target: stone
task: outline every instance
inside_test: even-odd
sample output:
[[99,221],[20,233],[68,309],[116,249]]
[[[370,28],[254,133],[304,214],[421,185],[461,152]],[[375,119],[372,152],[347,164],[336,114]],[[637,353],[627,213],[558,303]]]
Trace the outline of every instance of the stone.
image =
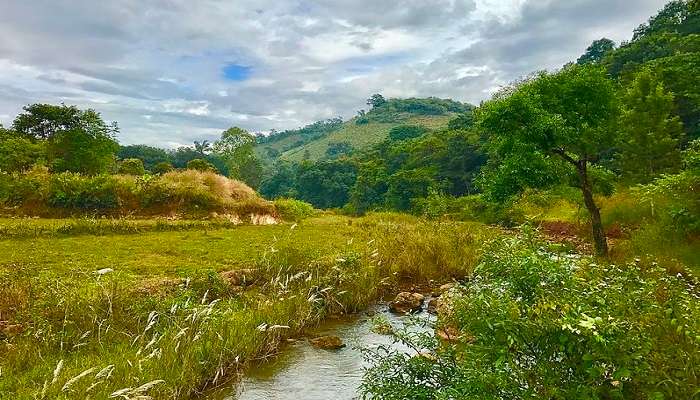
[[427,311],[432,314],[437,314],[439,309],[440,309],[442,304],[442,300],[438,297],[434,297],[429,300],[427,308]]
[[422,307],[425,297],[419,293],[402,292],[397,295],[395,299],[390,305],[390,311],[399,314],[405,314],[417,312],[421,311]]
[[346,346],[338,336],[328,335],[330,336],[323,336],[311,339],[309,341],[314,347],[326,350],[337,350],[342,348]]
[[221,279],[231,286],[249,286],[255,283],[258,278],[257,270],[253,269],[241,269],[235,270],[224,271],[220,273]]

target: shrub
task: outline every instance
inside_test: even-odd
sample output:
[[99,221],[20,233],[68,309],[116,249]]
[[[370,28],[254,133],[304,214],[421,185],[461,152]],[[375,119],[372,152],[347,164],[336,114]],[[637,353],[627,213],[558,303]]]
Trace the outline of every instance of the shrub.
[[300,221],[313,215],[314,209],[312,205],[306,202],[294,199],[281,198],[274,201],[275,208],[282,219],[289,221]]
[[140,176],[145,174],[145,168],[142,160],[135,158],[123,159],[119,164],[118,173],[120,174],[129,175]]
[[501,399],[530,398],[565,399],[670,399],[693,398],[700,383],[694,366],[700,362],[700,306],[695,297],[695,279],[669,275],[655,264],[597,265],[589,259],[555,252],[528,236],[517,238],[500,238],[487,248],[469,283],[459,287],[452,300],[452,313],[441,317],[438,326],[451,326],[460,337],[455,344],[441,343],[432,335],[404,336],[400,338],[414,348],[432,352],[433,357],[419,357],[397,351],[368,353],[372,366],[365,375],[363,391],[375,399],[422,398]]
[[173,166],[170,162],[165,161],[157,163],[153,168],[152,171],[155,174],[164,174],[175,170]]
[[158,176],[103,175],[89,176],[68,172],[57,174],[49,174],[46,168],[35,168],[29,172],[22,174],[12,174],[0,173],[0,205],[18,208],[18,212],[34,215],[51,215],[72,213],[124,214],[122,213],[155,214],[178,211],[193,214],[209,213],[214,211],[238,213],[240,217],[251,214],[275,214],[274,205],[262,199],[249,187],[241,182],[229,179],[211,172],[201,172],[193,170],[173,172]]
[[208,161],[203,159],[192,159],[187,164],[187,170],[194,170],[204,172],[216,172],[218,171],[215,166]]

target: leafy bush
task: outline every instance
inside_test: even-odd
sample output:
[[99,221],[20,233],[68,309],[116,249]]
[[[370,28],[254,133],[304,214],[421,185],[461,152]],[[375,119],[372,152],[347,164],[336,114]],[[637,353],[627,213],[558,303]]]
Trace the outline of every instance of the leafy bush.
[[165,161],[157,163],[153,168],[152,171],[155,174],[164,174],[175,170],[173,166],[170,162]]
[[658,218],[660,223],[670,232],[674,232],[684,235],[691,235],[700,233],[700,164],[700,140],[695,140],[683,154],[686,169],[678,174],[664,176],[647,185],[641,186],[638,191],[643,203],[651,208],[652,215]]
[[217,172],[216,168],[213,164],[206,160],[197,158],[199,159],[194,159],[187,162],[187,170],[194,170],[204,172]]
[[314,214],[314,207],[310,204],[299,200],[282,198],[274,201],[275,208],[282,219],[289,221],[300,221]]
[[449,326],[458,332],[459,339],[453,344],[441,342],[432,335],[406,335],[399,337],[413,348],[432,353],[430,357],[420,357],[396,351],[379,351],[367,353],[372,365],[365,376],[363,390],[374,399],[422,398],[499,399],[545,398],[550,399],[670,399],[693,398],[700,383],[695,367],[700,361],[700,311],[694,279],[670,275],[656,264],[598,265],[586,258],[554,252],[528,236],[517,238],[502,238],[493,242],[487,249],[471,280],[453,296],[451,313],[443,315],[438,323],[440,327]]
[[123,159],[119,164],[118,172],[119,174],[139,176],[144,175],[146,171],[145,170],[144,164],[142,160],[135,158]]
[[429,130],[423,126],[417,125],[400,125],[393,128],[389,131],[389,136],[390,140],[395,141],[405,140],[415,138],[421,136]]

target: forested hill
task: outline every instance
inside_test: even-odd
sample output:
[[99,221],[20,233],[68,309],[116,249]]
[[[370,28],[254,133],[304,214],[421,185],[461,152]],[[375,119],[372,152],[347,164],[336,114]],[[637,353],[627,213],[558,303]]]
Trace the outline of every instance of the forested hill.
[[388,138],[392,129],[401,126],[423,127],[425,132],[446,128],[449,121],[458,114],[471,111],[473,106],[448,99],[428,98],[386,99],[377,93],[368,100],[369,111],[359,110],[357,116],[344,122],[340,117],[316,122],[301,128],[272,133],[268,136],[257,136],[256,152],[260,158],[268,163],[278,160],[299,162],[306,159],[314,161],[326,158],[335,158],[360,150],[366,150]]

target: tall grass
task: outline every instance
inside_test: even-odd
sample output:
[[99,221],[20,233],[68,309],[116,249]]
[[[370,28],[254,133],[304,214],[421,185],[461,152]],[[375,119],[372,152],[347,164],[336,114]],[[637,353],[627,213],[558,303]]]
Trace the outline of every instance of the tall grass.
[[330,314],[354,312],[363,309],[379,297],[392,291],[401,278],[411,277],[417,281],[464,276],[472,270],[479,241],[494,233],[474,224],[431,224],[373,216],[352,222],[352,233],[346,245],[331,254],[311,247],[291,234],[295,228],[280,236],[248,265],[253,284],[243,287],[232,286],[225,276],[206,266],[187,276],[168,276],[146,282],[136,271],[103,270],[92,272],[76,270],[57,271],[30,263],[0,266],[0,298],[0,320],[19,326],[14,333],[5,332],[0,344],[0,398],[56,398],[60,399],[150,396],[154,398],[187,398],[230,381],[251,362],[273,356],[284,339],[295,336]]
[[104,175],[88,176],[72,173],[50,174],[46,169],[36,168],[26,173],[4,174],[0,179],[0,207],[4,207],[4,212],[11,214],[44,216],[93,215],[125,216],[130,215],[170,215],[183,214],[193,216],[206,216],[212,213],[235,213],[241,217],[258,214],[275,215],[275,209],[273,204],[262,199],[249,186],[214,173],[191,170],[170,172],[159,176]]

